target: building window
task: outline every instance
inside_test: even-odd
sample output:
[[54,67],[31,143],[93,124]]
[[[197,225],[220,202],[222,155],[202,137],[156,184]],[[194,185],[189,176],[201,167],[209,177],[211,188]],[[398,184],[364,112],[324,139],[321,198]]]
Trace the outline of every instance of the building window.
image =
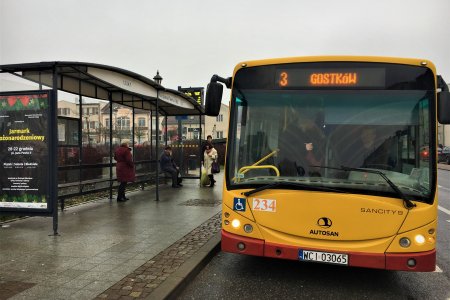
[[90,121],[89,123],[90,129],[98,129],[98,122],[96,121]]
[[83,115],[98,115],[99,113],[99,108],[97,107],[83,107],[82,112]]
[[223,131],[217,131],[216,136],[217,139],[222,139],[223,137]]
[[126,117],[118,117],[117,120],[117,128],[120,129],[130,129],[130,118]]
[[145,118],[138,118],[138,126],[141,127],[145,127],[146,125]]
[[105,127],[108,128],[110,127],[110,120],[111,119],[107,118],[105,120]]
[[223,122],[223,115],[221,114],[217,116],[216,119],[217,122]]
[[58,108],[58,115],[61,115],[66,116],[70,115],[70,109],[68,108]]

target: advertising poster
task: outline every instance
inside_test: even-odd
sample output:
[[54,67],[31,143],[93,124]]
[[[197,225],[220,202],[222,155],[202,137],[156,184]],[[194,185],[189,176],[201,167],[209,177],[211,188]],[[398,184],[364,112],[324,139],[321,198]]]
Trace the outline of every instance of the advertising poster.
[[27,212],[40,211],[49,212],[53,207],[49,201],[49,144],[48,123],[49,93],[36,92],[31,94],[0,95],[0,211],[22,211]]

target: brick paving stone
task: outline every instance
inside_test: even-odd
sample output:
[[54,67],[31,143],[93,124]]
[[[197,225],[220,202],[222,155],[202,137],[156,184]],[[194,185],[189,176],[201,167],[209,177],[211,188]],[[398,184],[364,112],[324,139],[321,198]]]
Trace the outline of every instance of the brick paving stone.
[[142,295],[142,292],[135,291],[135,292],[130,293],[130,296],[134,298],[137,298]]
[[221,226],[221,213],[218,213],[170,246],[142,265],[138,267],[132,272],[124,278],[97,296],[95,299],[118,299],[122,300],[133,299],[141,299],[146,297],[163,282],[194,254],[220,230]]

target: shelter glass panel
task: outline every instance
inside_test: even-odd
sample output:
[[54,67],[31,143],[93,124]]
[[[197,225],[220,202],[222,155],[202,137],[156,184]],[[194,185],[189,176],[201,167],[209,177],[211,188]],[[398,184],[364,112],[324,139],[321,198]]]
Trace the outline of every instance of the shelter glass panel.
[[[90,167],[85,166],[82,168],[81,177],[81,181],[93,181],[97,180],[108,179],[109,177],[109,167],[96,167],[98,166]],[[85,184],[89,184],[89,182],[85,182]],[[91,182],[94,183],[96,182]]]
[[71,184],[78,183],[80,179],[80,172],[78,167],[77,167],[73,169],[65,169],[67,168],[61,169],[61,167],[58,171],[58,181],[59,189],[66,186],[71,186]]
[[[59,187],[58,192],[59,195],[63,194],[76,193],[79,187],[73,185],[80,181],[80,167],[79,167],[81,156],[80,146],[81,140],[80,128],[81,124],[79,105],[79,96],[75,94],[59,91],[58,92],[57,112],[58,124],[58,159],[57,163],[58,169],[58,183]],[[62,187],[65,191],[61,191]],[[72,166],[69,168],[66,166]]]
[[199,145],[200,141],[200,128],[198,116],[170,116],[167,120],[168,143],[172,148],[175,161],[180,168],[181,175],[184,177],[198,177],[200,173],[200,165],[202,160],[202,153]]
[[83,165],[106,164],[110,163],[109,128],[105,123],[110,118],[109,116],[108,101],[100,100],[86,97],[82,97],[82,102],[79,108],[81,112],[82,134],[82,156],[81,160]]

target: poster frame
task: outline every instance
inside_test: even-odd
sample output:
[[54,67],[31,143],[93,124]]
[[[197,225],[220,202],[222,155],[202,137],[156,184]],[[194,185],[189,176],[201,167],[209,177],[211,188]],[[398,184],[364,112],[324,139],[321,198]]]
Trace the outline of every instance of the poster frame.
[[[16,91],[0,92],[0,96],[12,96],[19,95],[23,96],[40,95],[47,95],[48,103],[46,110],[47,116],[47,126],[46,130],[47,137],[48,159],[46,163],[42,166],[39,167],[47,169],[48,179],[46,183],[48,193],[47,202],[47,207],[43,209],[41,208],[29,208],[7,207],[0,207],[0,215],[31,216],[49,216],[53,215],[57,198],[57,182],[56,178],[57,174],[57,166],[56,162],[57,158],[57,150],[56,146],[57,136],[57,124],[54,91],[51,89],[47,90],[34,90]],[[0,174],[0,176],[4,176],[4,174]]]

